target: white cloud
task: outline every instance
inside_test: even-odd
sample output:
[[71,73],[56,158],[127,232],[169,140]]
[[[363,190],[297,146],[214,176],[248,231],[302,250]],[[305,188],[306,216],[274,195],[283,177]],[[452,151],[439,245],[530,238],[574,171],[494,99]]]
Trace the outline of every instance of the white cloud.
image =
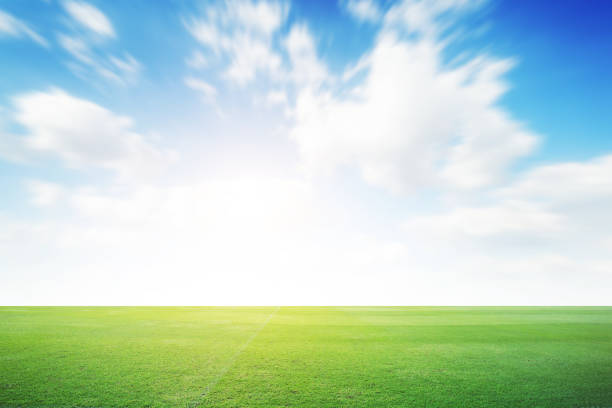
[[[89,294],[89,302],[104,304],[120,303],[177,304],[347,303],[354,302],[375,287],[379,290],[367,298],[380,302],[394,301],[382,293],[377,282],[363,279],[374,271],[384,281],[405,257],[406,246],[392,241],[379,241],[351,229],[351,224],[344,225],[346,209],[331,210],[307,181],[291,177],[246,177],[212,178],[199,183],[158,186],[142,184],[125,189],[111,188],[66,188],[60,209],[69,214],[61,223],[45,222],[32,223],[6,222],[0,234],[0,260],[18,265],[21,276],[37,275],[44,268],[45,277],[55,275],[53,288],[30,288],[36,294],[34,303],[79,302],[78,296],[58,296],[71,288],[80,288]],[[126,293],[110,290],[121,275],[122,286],[142,288],[127,299]],[[38,262],[33,262],[28,252],[38,254]],[[167,291],[181,282],[179,291]],[[358,288],[358,292],[344,290],[347,286]]]
[[268,45],[247,35],[243,35],[234,39],[231,46],[234,50],[234,55],[231,63],[227,70],[226,75],[229,79],[241,84],[254,80],[256,72],[260,70],[266,72],[274,73],[278,70],[281,64],[281,59]]
[[48,42],[25,23],[8,13],[0,10],[0,36],[5,35],[18,38],[27,37],[42,46],[48,47]]
[[213,103],[215,99],[217,94],[217,90],[211,85],[204,80],[192,77],[186,77],[184,80],[185,84],[190,88],[200,93],[205,101],[209,103]]
[[604,155],[585,162],[567,162],[538,166],[524,173],[511,185],[498,190],[498,196],[511,199],[526,199],[538,202],[553,202],[565,206],[571,206],[578,202],[591,202],[603,199],[612,199],[612,184],[609,177],[612,173],[612,155]]
[[475,9],[483,5],[485,1],[481,0],[438,0],[434,1],[412,0],[403,0],[390,9],[386,14],[384,18],[386,27],[410,34],[414,34],[432,39],[441,36],[445,30],[452,26],[458,15]]
[[111,56],[110,60],[118,69],[126,74],[131,75],[137,74],[142,68],[142,65],[132,56],[126,53],[123,59],[115,56]]
[[80,1],[74,1],[65,1],[63,5],[68,14],[79,24],[97,34],[106,37],[115,37],[115,31],[110,21],[100,10],[88,3]]
[[[420,239],[420,245],[431,248],[444,255],[455,267],[465,271],[466,275],[471,278],[468,268],[475,267],[475,257],[486,257],[493,278],[498,277],[501,269],[509,279],[517,276],[530,284],[543,269],[551,276],[557,276],[557,281],[550,285],[571,287],[569,281],[580,276],[584,284],[597,286],[602,282],[608,282],[612,276],[605,273],[604,265],[609,265],[612,260],[609,244],[612,240],[612,216],[609,210],[612,205],[612,190],[608,182],[612,161],[611,156],[604,156],[580,163],[562,163],[538,166],[520,175],[517,180],[493,189],[486,194],[470,198],[472,205],[463,205],[426,216],[413,216],[405,225],[407,233]],[[557,262],[549,263],[550,259],[562,260],[562,265]]]
[[59,184],[36,180],[29,180],[26,184],[28,192],[29,190],[31,203],[37,206],[46,207],[56,204],[61,198],[64,192],[64,188]]
[[234,14],[238,22],[242,25],[251,29],[265,34],[269,36],[280,27],[286,17],[287,11],[287,7],[284,3],[276,2],[235,0],[230,7],[231,13]]
[[[305,166],[311,171],[329,170],[339,166],[355,166],[367,182],[397,192],[404,192],[423,185],[469,189],[490,185],[501,177],[506,169],[515,159],[531,152],[536,143],[537,138],[496,104],[507,87],[501,76],[512,66],[512,60],[497,60],[484,56],[478,56],[460,66],[449,66],[443,62],[444,42],[428,36],[404,38],[390,26],[384,26],[370,55],[362,58],[357,67],[366,74],[363,82],[337,96],[329,92],[304,88],[298,95],[295,110],[296,121],[290,135],[298,144]],[[397,14],[403,4],[392,9],[387,16]],[[430,3],[418,3],[423,7]]]
[[[186,60],[191,68],[210,64],[211,59],[218,58],[225,65],[222,76],[226,79],[240,85],[244,85],[254,80],[259,75],[266,75],[267,80],[289,86],[302,87],[319,86],[323,83],[332,79],[325,65],[317,56],[315,40],[306,25],[302,23],[295,23],[286,35],[282,35],[282,27],[287,22],[288,8],[285,2],[267,1],[236,0],[223,3],[213,3],[206,8],[203,16],[186,19],[185,25],[194,38],[210,50],[212,55],[205,59],[201,53],[196,52]],[[283,55],[287,57],[287,64]]]
[[278,104],[282,105],[286,104],[288,99],[287,98],[286,92],[282,90],[273,90],[269,92],[268,93],[266,99],[269,104],[273,105]]
[[225,56],[229,62],[224,76],[241,85],[253,80],[258,72],[273,73],[277,72],[281,65],[281,57],[272,47],[273,37],[287,17],[288,8],[285,3],[269,1],[234,0],[228,2],[209,5],[204,16],[187,20],[186,25],[191,34],[203,45],[210,49],[219,56]]
[[197,50],[195,50],[187,59],[186,57],[185,63],[190,67],[194,69],[200,69],[204,68],[209,65],[208,64],[208,60],[201,51]]
[[[72,187],[41,180],[27,180],[24,185],[36,219],[22,220],[14,214],[0,214],[0,269],[14,272],[1,278],[0,297],[10,303],[187,304],[532,304],[609,303],[611,255],[612,155],[587,161],[537,166],[511,179],[506,172],[516,158],[529,153],[538,139],[498,104],[507,87],[503,78],[514,60],[477,56],[462,63],[445,64],[445,47],[453,36],[452,21],[475,3],[456,0],[403,2],[377,17],[383,24],[371,50],[336,79],[317,54],[317,40],[303,22],[288,28],[286,3],[237,1],[208,5],[204,16],[184,23],[207,52],[196,50],[186,62],[193,68],[213,67],[223,58],[223,76],[241,85],[272,73],[273,83],[262,81],[263,95],[256,103],[287,104],[292,139],[297,143],[302,164],[310,171],[346,166],[357,169],[368,183],[398,192],[434,187],[433,195],[395,195],[354,182],[351,174],[325,180],[294,176],[292,143],[264,156],[237,145],[254,134],[272,133],[278,117],[249,119],[250,111],[213,126],[212,130],[240,135],[226,145],[205,144],[212,151],[193,149],[199,165],[181,162],[181,173],[166,171],[177,155],[146,138],[127,117],[60,90],[28,93],[15,98],[15,122],[25,134],[0,137],[0,153],[37,163],[48,157],[76,169],[102,168],[117,176],[101,184]],[[112,36],[75,23],[57,38],[89,79],[92,72],[118,82],[144,69],[130,53],[107,53]],[[206,80],[195,75],[181,78],[211,104],[221,93]],[[252,143],[262,150],[278,148],[276,134]],[[368,2],[361,0],[362,18],[368,18]],[[282,161],[282,171],[269,164],[256,161]],[[277,177],[254,175],[272,168]],[[221,177],[227,173],[249,176]]]
[[[256,304],[269,303],[292,304],[520,304],[607,304],[610,279],[610,217],[603,218],[610,207],[612,197],[599,194],[595,183],[581,202],[600,206],[599,219],[590,219],[591,208],[577,206],[561,211],[555,193],[549,201],[529,201],[530,193],[500,199],[503,186],[480,198],[487,205],[463,206],[425,217],[414,217],[399,234],[391,225],[377,225],[388,232],[382,236],[365,230],[364,217],[351,211],[355,203],[339,203],[301,178],[247,176],[230,178],[208,178],[200,182],[165,186],[141,184],[127,188],[62,188],[60,197],[44,198],[45,193],[31,189],[33,202],[39,199],[71,215],[60,222],[19,222],[0,219],[0,259],[24,276],[54,276],[48,283],[35,288],[28,282],[29,303],[47,304],[88,302],[102,304]],[[576,186],[606,173],[602,158],[583,163],[594,168],[575,178]],[[3,284],[4,298],[24,302],[23,282]],[[542,169],[536,168],[508,186],[514,188]],[[88,293],[85,300],[75,296],[66,301],[65,292]],[[125,290],[119,292],[111,290],[120,277]]]
[[564,226],[564,217],[525,203],[516,203],[510,202],[494,206],[460,208],[454,209],[448,213],[439,215],[416,217],[405,225],[408,230],[418,231],[424,234],[441,234],[449,238],[455,238],[462,239],[466,237],[483,238],[488,238],[505,235],[540,236],[551,236],[563,232]]
[[348,0],[344,1],[340,1],[341,6],[345,8],[353,17],[360,21],[365,22],[370,22],[370,23],[379,21],[382,15],[379,5],[377,4],[375,0]]
[[115,39],[116,35],[111,23],[105,15],[94,7],[87,3],[76,1],[67,1],[63,3],[66,10],[76,24],[67,24],[68,32],[57,33],[57,39],[61,47],[69,53],[75,59],[67,64],[74,73],[86,80],[91,81],[92,73],[119,85],[128,85],[136,82],[143,67],[141,63],[129,53],[124,51],[119,55],[109,51],[109,41]]
[[60,34],[58,37],[58,41],[63,48],[71,54],[79,61],[85,64],[92,65],[96,65],[92,52],[89,45],[83,39],[66,35]]
[[91,78],[90,72],[95,73],[118,84],[123,85],[134,83],[142,70],[142,64],[127,52],[123,52],[123,57],[107,54],[103,49],[103,44],[92,40],[89,37],[76,34],[58,34],[58,43],[71,55],[75,58],[75,62],[71,63],[76,73],[87,79]]
[[61,90],[56,89],[45,92],[36,92],[24,94],[15,98],[15,121],[28,130],[24,140],[25,146],[33,151],[57,157],[64,161],[68,166],[79,168],[98,167],[114,171],[123,179],[128,179],[158,172],[174,159],[174,153],[156,147],[149,143],[144,136],[132,130],[132,119],[118,115],[92,102],[72,96]]
[[311,86],[316,87],[329,78],[329,74],[325,65],[321,62],[317,56],[316,48],[314,40],[310,32],[306,26],[302,24],[294,24],[285,40],[285,46],[288,52],[291,64],[290,78],[300,87]]

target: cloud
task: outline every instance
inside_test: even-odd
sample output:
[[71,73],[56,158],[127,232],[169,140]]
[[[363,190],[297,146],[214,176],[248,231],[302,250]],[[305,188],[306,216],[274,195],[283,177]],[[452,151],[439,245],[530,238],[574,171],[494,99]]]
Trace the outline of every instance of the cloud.
[[273,90],[267,93],[266,99],[269,104],[274,105],[278,104],[283,105],[287,103],[287,96],[285,92],[281,90]]
[[412,0],[403,0],[398,3],[388,11],[384,17],[386,27],[401,31],[406,34],[415,35],[432,39],[441,37],[445,31],[453,26],[459,16],[479,8],[486,3],[486,0],[440,0],[434,1]]
[[8,13],[0,10],[0,36],[4,35],[19,38],[26,37],[44,47],[48,47],[48,42],[25,23]]
[[190,18],[185,21],[185,25],[194,38],[217,55],[227,59],[226,78],[241,85],[253,80],[258,72],[273,73],[278,72],[282,61],[280,55],[273,50],[272,43],[273,37],[287,18],[288,7],[285,3],[270,1],[233,0],[231,1],[211,4],[207,7],[203,16]]
[[[7,222],[0,234],[0,260],[18,265],[21,276],[37,275],[43,268],[47,277],[55,274],[54,284],[58,290],[31,288],[39,302],[54,304],[68,300],[57,295],[72,287],[87,291],[95,303],[241,304],[282,303],[347,303],[363,296],[364,282],[362,277],[383,269],[378,275],[383,279],[406,255],[406,246],[396,243],[376,240],[351,228],[352,222],[345,226],[346,209],[331,210],[307,180],[290,176],[262,177],[246,175],[232,178],[209,178],[200,182],[165,186],[141,184],[124,189],[87,187],[65,188],[62,198],[54,210],[65,215],[61,222]],[[111,289],[119,278],[126,287],[142,289],[130,298]],[[348,286],[359,285],[359,297],[352,291],[341,291]],[[38,254],[38,263],[27,257],[27,252]],[[379,294],[368,298],[383,301]],[[177,287],[177,281],[181,288],[175,292],[167,289]],[[80,301],[72,296],[68,302]],[[233,282],[234,289],[226,292]]]
[[30,180],[25,184],[30,195],[30,202],[36,206],[47,207],[56,204],[61,198],[64,192],[64,188],[59,184],[36,180]]
[[504,203],[500,205],[470,208],[457,208],[443,215],[423,216],[417,217],[406,224],[406,228],[410,230],[417,230],[427,234],[443,234],[450,238],[459,237],[489,238],[502,235],[510,235],[519,234],[531,236],[549,236],[563,232],[563,217],[524,203]]
[[316,87],[329,78],[329,74],[325,65],[318,59],[314,40],[307,26],[300,24],[294,24],[284,42],[288,53],[291,65],[291,69],[289,73],[289,78],[299,87],[313,86]]
[[[21,276],[32,276],[43,271],[62,271],[53,280],[52,287],[30,288],[36,303],[66,303],[64,292],[70,288],[85,290],[91,302],[103,304],[131,303],[176,304],[251,304],[272,303],[295,304],[495,304],[607,304],[610,260],[609,252],[598,249],[597,257],[581,248],[562,251],[563,246],[549,244],[550,236],[541,235],[536,229],[563,226],[564,219],[551,219],[543,223],[536,220],[545,212],[544,208],[514,206],[506,203],[503,211],[492,205],[484,209],[481,221],[474,211],[439,220],[438,226],[443,229],[445,220],[458,220],[460,225],[449,225],[455,232],[468,234],[451,238],[437,235],[432,239],[421,230],[408,229],[393,239],[365,232],[363,220],[345,204],[331,209],[329,199],[320,195],[315,186],[299,177],[246,177],[210,178],[201,182],[162,186],[139,184],[128,189],[85,187],[65,188],[54,206],[68,215],[59,224],[50,221],[29,223],[1,220],[4,227],[0,234],[0,259],[19,266]],[[469,244],[516,233],[514,241],[487,246]],[[525,239],[530,233],[542,237],[534,249],[532,240]],[[122,278],[123,292],[110,290]],[[585,238],[564,233],[575,244]],[[481,223],[472,227],[462,217]],[[72,297],[67,301],[77,303],[80,299]],[[32,260],[31,253],[37,254],[37,263]]]
[[203,15],[185,20],[185,26],[195,39],[207,48],[211,55],[205,59],[201,53],[195,52],[187,60],[188,65],[193,68],[209,64],[215,58],[225,65],[221,76],[239,85],[244,85],[253,81],[258,75],[265,76],[267,80],[286,87],[317,87],[333,79],[324,63],[318,58],[315,41],[308,27],[303,23],[294,23],[285,35],[282,29],[287,20],[289,9],[287,3],[272,1],[233,0],[228,2],[214,3],[207,7]]
[[467,265],[475,255],[491,257],[488,263],[502,265],[511,262],[521,262],[522,273],[527,274],[530,269],[537,273],[541,258],[553,256],[561,259],[586,280],[610,278],[602,275],[602,265],[609,264],[612,260],[610,249],[612,216],[609,209],[612,205],[612,191],[607,180],[612,169],[612,156],[606,155],[583,162],[570,162],[537,166],[519,175],[515,181],[497,187],[480,196],[470,197],[471,205],[455,204],[455,208],[428,215],[413,216],[404,224],[407,234],[420,237],[421,245],[435,248],[440,253],[445,252],[455,265]]
[[93,73],[107,80],[120,85],[128,85],[136,82],[143,67],[141,63],[129,53],[124,51],[119,56],[109,51],[109,41],[116,38],[116,34],[109,19],[99,10],[87,3],[75,1],[65,1],[64,8],[71,18],[72,24],[67,24],[68,31],[58,33],[57,39],[61,47],[75,59],[67,64],[76,75],[90,81]]
[[[612,223],[608,210],[612,204],[612,195],[605,195],[596,187],[584,188],[585,196],[573,198],[570,206],[560,183],[551,189],[542,184],[543,194],[552,193],[549,197],[531,197],[528,193],[504,197],[501,193],[506,187],[501,187],[484,196],[471,197],[472,205],[461,204],[457,207],[427,215],[414,215],[404,224],[406,241],[411,242],[412,252],[420,254],[411,260],[410,269],[421,271],[420,275],[438,276],[443,290],[453,288],[449,296],[459,298],[464,305],[471,296],[473,304],[575,304],[608,304],[603,287],[608,287],[612,281],[610,273],[612,234],[609,227]],[[542,169],[536,168],[523,175],[521,182],[510,183],[509,189],[514,190],[527,180],[534,185],[539,184],[537,177],[530,178]],[[578,177],[588,184],[588,177]]]
[[110,56],[110,61],[121,71],[127,75],[133,75],[138,73],[142,69],[142,65],[132,56],[126,53],[124,59],[114,56]]
[[79,61],[85,64],[90,65],[96,65],[92,51],[87,43],[83,39],[66,35],[60,34],[58,37],[58,41],[62,47],[75,57]]
[[63,4],[65,9],[72,18],[79,24],[89,30],[101,36],[108,37],[115,37],[115,31],[110,21],[100,10],[88,3],[80,1],[65,1]]
[[204,68],[208,65],[209,61],[208,60],[201,51],[197,50],[195,50],[187,59],[186,57],[185,63],[191,68],[196,69],[200,69]]
[[72,63],[76,74],[89,79],[92,72],[120,85],[125,85],[133,83],[137,80],[138,76],[142,69],[142,64],[127,52],[123,52],[123,57],[112,55],[108,55],[100,49],[101,45],[92,41],[85,36],[59,34],[58,39],[59,44],[70,54],[74,57],[76,61]]
[[92,102],[72,96],[58,88],[45,92],[34,92],[20,95],[14,99],[16,110],[14,120],[27,130],[22,142],[30,151],[58,158],[72,168],[82,168],[97,167],[113,171],[121,178],[127,180],[146,175],[156,174],[175,159],[175,153],[154,146],[142,135],[132,130],[132,119],[118,115]]
[[379,5],[373,0],[347,0],[345,1],[340,1],[340,5],[346,9],[351,15],[359,21],[373,23],[379,21],[382,15]]
[[582,162],[567,162],[538,166],[520,175],[516,181],[510,185],[499,189],[497,195],[504,198],[529,200],[537,202],[553,202],[558,205],[571,206],[578,202],[590,202],[605,199],[612,199],[612,183],[610,183],[610,174],[612,174],[612,155],[605,155]]
[[[428,36],[404,37],[389,24],[380,33],[372,51],[357,63],[358,70],[351,69],[349,77],[363,71],[364,81],[335,93],[324,90],[303,89],[299,92],[295,106],[295,124],[289,136],[297,142],[305,168],[312,172],[328,171],[340,166],[356,167],[368,183],[397,192],[407,192],[421,186],[436,186],[445,188],[470,189],[485,187],[498,180],[515,159],[532,152],[538,138],[510,116],[497,102],[507,88],[502,76],[514,65],[510,59],[498,60],[481,54],[460,65],[446,64],[442,55],[446,42]],[[384,20],[396,21],[395,15],[406,6],[402,4],[390,9]],[[418,2],[421,8],[430,3]]]
[[203,100],[209,103],[214,103],[217,93],[217,89],[205,81],[197,78],[191,77],[186,77],[183,82],[190,88],[198,92],[202,95]]
[[[177,153],[149,140],[128,117],[59,89],[20,94],[14,100],[15,110],[6,112],[22,134],[0,136],[0,153],[17,161],[83,170],[100,169],[113,177],[103,180],[79,177],[79,184],[27,179],[24,183],[30,215],[0,212],[0,269],[15,271],[1,280],[0,297],[11,303],[190,304],[558,304],[609,302],[611,255],[612,156],[538,166],[518,173],[510,171],[516,159],[532,152],[539,138],[511,115],[499,102],[509,87],[504,78],[515,62],[513,58],[493,58],[485,54],[447,63],[447,55],[461,17],[480,3],[456,0],[399,2],[385,12],[373,2],[355,0],[340,3],[361,20],[381,25],[371,49],[338,74],[317,54],[317,38],[304,22],[289,23],[286,2],[233,0],[205,5],[204,14],[183,21],[200,46],[184,62],[193,69],[222,67],[222,77],[240,85],[263,79],[257,104],[277,104],[287,109],[281,125],[276,112],[238,111],[239,116],[213,124],[211,129],[235,137],[218,137],[203,149],[191,148],[198,165],[181,160],[180,175],[175,169]],[[99,76],[125,84],[145,69],[131,53],[112,51],[118,35],[107,18],[110,30],[80,21],[67,10],[72,18],[56,39],[87,80]],[[194,73],[179,78],[209,104],[223,99],[217,81]],[[293,143],[284,143],[269,133],[287,127]],[[307,175],[339,170],[341,179],[319,179]],[[295,169],[295,146],[306,175]],[[356,170],[365,183],[355,183],[347,169]],[[269,171],[278,177],[256,175]],[[253,134],[265,136],[253,143]],[[402,194],[395,195],[364,184]]]

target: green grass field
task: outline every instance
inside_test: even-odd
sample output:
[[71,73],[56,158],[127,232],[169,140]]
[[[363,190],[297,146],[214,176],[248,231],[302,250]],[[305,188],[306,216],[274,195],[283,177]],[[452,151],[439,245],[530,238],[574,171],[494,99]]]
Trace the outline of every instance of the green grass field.
[[612,407],[612,308],[456,307],[259,307],[237,308],[213,307],[0,307],[0,407],[189,407],[546,407]]

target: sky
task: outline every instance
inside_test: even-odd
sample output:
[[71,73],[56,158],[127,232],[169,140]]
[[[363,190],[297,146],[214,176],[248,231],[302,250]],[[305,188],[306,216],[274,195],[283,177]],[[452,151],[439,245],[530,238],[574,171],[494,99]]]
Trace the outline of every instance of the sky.
[[612,101],[612,6],[608,1],[446,0],[290,0],[165,1],[0,0],[0,305],[609,305],[612,285]]

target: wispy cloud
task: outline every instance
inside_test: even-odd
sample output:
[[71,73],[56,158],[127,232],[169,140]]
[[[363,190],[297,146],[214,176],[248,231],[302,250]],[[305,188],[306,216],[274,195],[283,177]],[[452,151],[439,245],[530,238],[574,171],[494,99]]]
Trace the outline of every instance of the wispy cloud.
[[121,56],[112,54],[109,50],[108,42],[116,39],[117,35],[110,21],[102,11],[87,3],[79,1],[65,1],[63,6],[70,18],[67,31],[59,33],[57,37],[59,44],[71,55],[75,58],[69,65],[78,76],[88,77],[93,73],[120,85],[126,85],[135,83],[144,66],[130,54],[124,51]]
[[44,38],[22,21],[8,13],[0,10],[0,36],[9,36],[19,38],[25,37],[30,39],[43,47],[48,47],[49,45],[46,39]]
[[382,12],[378,3],[374,0],[341,0],[340,5],[346,9],[353,17],[362,22],[369,22],[371,23],[379,21],[382,15]]
[[213,3],[206,8],[203,16],[194,16],[185,20],[185,25],[194,38],[218,56],[227,58],[227,67],[224,75],[230,80],[240,84],[244,84],[254,79],[257,72],[277,73],[282,61],[280,55],[273,49],[272,42],[273,37],[287,18],[288,6],[285,2],[268,1],[233,0],[226,2]]
[[192,54],[187,58],[185,59],[185,63],[190,67],[194,69],[201,69],[207,66],[208,66],[209,62],[202,52],[198,50],[194,50]]
[[84,27],[99,35],[107,37],[115,37],[115,31],[110,21],[99,9],[88,3],[80,1],[74,1],[65,1],[64,6],[69,15],[77,22]]
[[204,100],[209,103],[213,103],[217,94],[217,90],[211,85],[204,80],[192,77],[186,77],[183,82],[190,88],[194,90],[199,92]]

